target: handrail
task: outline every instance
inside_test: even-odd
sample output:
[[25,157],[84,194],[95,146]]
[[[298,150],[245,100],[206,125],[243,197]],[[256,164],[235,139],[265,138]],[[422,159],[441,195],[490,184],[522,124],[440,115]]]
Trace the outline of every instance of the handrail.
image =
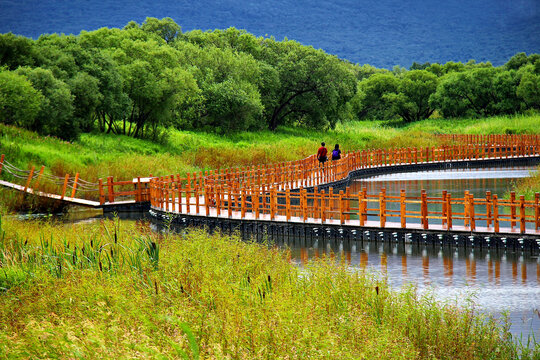
[[[425,190],[420,197],[407,197],[403,190],[399,199],[399,210],[387,208],[398,201],[395,197],[387,197],[384,191],[378,194],[367,194],[365,190],[354,196],[350,196],[350,188],[335,194],[331,187],[327,193],[317,190],[318,186],[346,179],[350,173],[357,170],[413,164],[540,156],[540,137],[536,135],[440,135],[444,145],[436,147],[388,149],[372,149],[346,153],[341,160],[331,162],[322,168],[313,155],[301,160],[262,166],[219,170],[196,174],[189,174],[184,178],[174,175],[150,179],[150,200],[152,208],[173,213],[236,217],[244,219],[290,220],[331,224],[337,222],[341,224],[352,221],[354,225],[364,226],[370,217],[384,229],[388,218],[399,218],[401,228],[414,227],[414,219],[420,219],[420,228],[425,229],[438,228],[448,230],[461,221],[465,230],[477,231],[476,222],[485,220],[488,231],[501,232],[501,223],[508,225],[511,232],[518,223],[520,234],[529,231],[526,224],[532,224],[535,232],[539,227],[538,193],[533,201],[525,201],[521,195],[516,202],[514,193],[511,197],[515,200],[498,200],[496,195],[486,195],[486,200],[475,199],[466,192],[462,198],[453,198],[450,193],[443,192],[441,197],[427,197]],[[308,193],[305,188],[312,188],[314,193]],[[418,204],[421,209],[410,209]],[[433,220],[440,224],[432,224]]]

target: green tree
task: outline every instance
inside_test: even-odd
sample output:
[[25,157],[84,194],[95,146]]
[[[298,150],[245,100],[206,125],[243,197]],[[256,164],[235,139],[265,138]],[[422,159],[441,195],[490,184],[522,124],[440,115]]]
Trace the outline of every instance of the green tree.
[[371,120],[382,119],[390,119],[396,117],[396,107],[384,97],[389,94],[396,94],[399,86],[399,80],[391,73],[383,73],[381,74],[375,74],[370,77],[359,82],[358,87],[358,91],[353,101],[353,107],[359,119],[367,119]]
[[34,88],[40,91],[44,98],[42,99],[40,110],[34,120],[28,128],[42,134],[51,135],[68,140],[73,140],[77,138],[80,132],[79,125],[73,115],[73,97],[67,84],[62,81],[55,78],[51,70],[39,68],[18,68],[17,73],[26,76],[32,84]]
[[32,66],[35,62],[34,42],[30,39],[20,36],[15,35],[10,32],[6,34],[0,34],[0,66],[6,65],[9,70],[14,70],[21,66]]
[[25,76],[9,71],[0,69],[0,122],[7,124],[11,124],[23,127],[29,127],[34,121],[39,111],[43,97],[40,92],[33,88],[32,85]]
[[520,69],[520,79],[519,84],[517,88],[516,93],[520,98],[522,98],[528,108],[533,108],[540,109],[540,60],[537,60],[532,66],[532,64],[525,66]]
[[424,70],[413,70],[405,73],[398,81],[399,83],[395,92],[391,92],[383,95],[383,100],[389,102],[392,106],[397,114],[405,121],[410,122],[429,118],[435,109],[430,105],[429,100],[430,96],[436,91],[437,85],[437,77],[433,74]]
[[176,38],[182,34],[181,27],[172,20],[171,18],[167,17],[160,20],[160,19],[149,17],[148,16],[141,26],[141,30],[155,34],[164,40],[168,43],[173,42]]
[[215,83],[203,90],[203,95],[206,101],[205,112],[201,121],[202,125],[207,129],[213,129],[218,133],[223,132],[245,130],[256,128],[260,121],[263,109],[260,99],[260,95],[256,87],[249,83],[236,83],[232,80],[227,80],[220,83]]
[[431,96],[430,105],[441,110],[442,114],[447,117],[472,116],[486,116],[512,113],[519,111],[521,102],[516,94],[517,82],[514,72],[505,71],[501,68],[485,67],[478,67],[462,72],[456,72],[450,73],[443,77],[440,82],[436,92]]

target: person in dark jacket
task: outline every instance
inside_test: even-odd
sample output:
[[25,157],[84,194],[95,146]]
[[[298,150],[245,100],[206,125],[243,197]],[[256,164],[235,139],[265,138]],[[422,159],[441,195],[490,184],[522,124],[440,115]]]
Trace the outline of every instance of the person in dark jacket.
[[332,152],[332,160],[337,160],[341,159],[341,150],[339,148],[339,144],[336,144],[334,150]]

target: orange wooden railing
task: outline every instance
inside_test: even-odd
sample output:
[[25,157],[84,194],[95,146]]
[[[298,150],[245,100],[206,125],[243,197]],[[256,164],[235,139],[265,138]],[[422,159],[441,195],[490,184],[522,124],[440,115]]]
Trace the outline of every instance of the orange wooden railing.
[[[388,219],[399,218],[399,226],[406,227],[419,218],[422,229],[432,228],[430,221],[437,220],[440,228],[451,229],[457,220],[465,228],[475,232],[477,222],[482,221],[495,232],[500,232],[502,222],[511,230],[519,224],[519,231],[526,232],[526,223],[532,223],[535,232],[539,226],[538,194],[535,201],[526,201],[521,196],[516,202],[515,195],[509,200],[499,200],[496,195],[486,195],[486,199],[474,199],[467,193],[460,198],[452,198],[451,194],[444,192],[440,198],[427,197],[424,191],[421,197],[407,197],[403,191],[399,197],[386,196],[385,192],[378,194],[368,194],[364,191],[357,195],[351,195],[349,188],[338,193],[318,191],[317,186],[344,179],[353,171],[360,169],[422,163],[538,156],[540,137],[536,135],[485,135],[440,135],[445,145],[437,147],[364,150],[345,154],[341,160],[330,162],[321,167],[314,155],[302,160],[276,164],[210,171],[183,177],[173,175],[151,179],[149,196],[152,207],[168,212],[244,218],[266,218],[273,220],[282,215],[287,222],[294,217],[297,221],[316,222],[343,222],[355,217],[358,225],[364,226],[368,216],[377,217],[380,228],[384,228]],[[411,209],[406,204],[421,204],[418,210]],[[388,207],[393,203],[399,203],[399,211]],[[314,188],[314,192],[306,192],[306,187]]]

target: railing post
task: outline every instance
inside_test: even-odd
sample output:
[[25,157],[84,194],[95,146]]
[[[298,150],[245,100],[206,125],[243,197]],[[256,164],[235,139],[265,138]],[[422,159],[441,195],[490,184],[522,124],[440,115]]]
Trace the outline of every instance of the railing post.
[[470,222],[469,209],[469,192],[467,189],[464,193],[464,200],[463,198],[464,204],[464,225],[465,227],[469,226]]
[[325,224],[324,223],[326,219],[325,208],[325,193],[323,189],[320,193],[321,202],[320,206],[321,216],[321,223]]
[[288,187],[285,192],[286,208],[286,212],[285,210],[286,216],[286,220],[289,221],[290,221],[291,217],[291,207],[290,194],[290,190]]
[[358,208],[359,224],[360,226],[364,226],[365,222],[364,221],[364,196],[363,192],[360,191],[358,194],[358,204],[359,210]]
[[[176,191],[176,184],[177,183],[173,182],[171,184],[171,208],[172,212],[174,212],[176,211],[177,203],[176,198],[176,194],[180,195],[179,192]],[[167,207],[167,211],[169,210]]]
[[29,187],[34,174],[35,168],[36,167],[32,166],[24,188],[23,192],[27,192],[27,190]]
[[114,201],[114,194],[113,181],[113,177],[109,176],[107,179],[108,193],[108,197],[109,203],[113,203]]
[[200,190],[200,186],[201,185],[197,184],[194,189],[195,205],[196,207],[195,212],[198,216],[200,213],[200,200],[199,196]]
[[515,199],[516,201],[516,196],[514,191],[513,190],[510,194],[511,220],[511,228],[513,229],[516,224],[516,204]]
[[421,196],[421,212],[423,229],[427,230],[429,228],[428,221],[427,201],[427,195],[426,190],[422,189]]
[[540,198],[540,193],[535,193],[534,196],[534,229],[538,231],[538,227],[540,227],[540,209],[538,205]]
[[5,156],[3,153],[0,157],[0,174],[1,174],[3,167]]
[[221,185],[218,185],[215,187],[216,191],[216,198],[215,196],[216,204],[216,212],[217,216],[220,216],[221,214],[221,191],[222,187]]
[[446,206],[446,202],[447,190],[443,190],[442,193],[442,211],[441,215],[442,219],[442,225],[445,225],[446,223],[446,213],[447,209]]
[[302,189],[301,191],[302,197],[302,217],[304,222],[308,221],[307,220],[308,212],[307,190],[306,189]]
[[99,193],[100,205],[103,205],[105,202],[105,195],[103,187],[103,181],[100,177],[99,182]]
[[66,191],[69,179],[69,174],[66,174],[65,176],[65,180],[63,186],[61,197],[61,200],[63,200],[65,196]]
[[447,230],[453,229],[452,228],[452,216],[451,197],[451,193],[447,193],[446,196],[446,212],[447,220],[446,218]]
[[245,218],[246,208],[246,189],[244,188],[242,188],[241,193],[241,218],[243,219]]
[[141,180],[140,176],[138,177],[137,178],[137,187],[136,198],[136,202],[141,202],[143,201],[142,196],[142,187]]
[[38,176],[35,184],[34,185],[34,189],[39,189],[40,181],[42,176],[44,172],[45,166],[42,166],[38,174]]
[[492,207],[491,196],[491,191],[486,191],[486,217],[487,227],[488,229],[491,225],[492,219],[492,210],[491,205]]
[[385,227],[385,204],[386,206],[385,200],[385,196],[384,191],[380,191],[379,196],[379,213],[380,227],[383,228]]
[[340,220],[340,224],[344,224],[345,222],[344,210],[345,210],[343,201],[344,202],[343,197],[344,199],[344,194],[343,190],[340,190],[339,193],[339,204]]
[[[255,216],[256,219],[259,219],[260,214],[259,203],[259,198],[261,191],[260,192],[260,187],[256,186],[255,187],[253,191],[252,189],[252,203],[254,208]],[[261,194],[264,196],[264,193]]]
[[475,229],[475,211],[474,196],[473,194],[469,194],[469,198],[470,210],[469,214],[470,218],[471,231],[474,231]]
[[400,216],[401,228],[406,228],[406,191],[405,189],[401,189],[400,192]]
[[71,198],[75,198],[76,191],[79,178],[79,173],[76,173],[73,185],[72,193],[71,194]]
[[209,191],[209,187],[208,185],[204,185],[204,197],[205,215],[208,216],[209,216],[210,210],[210,204]]
[[519,202],[520,210],[520,233],[525,233],[526,225],[525,205],[525,200],[524,195],[520,195],[520,199],[519,197],[520,203]]
[[497,233],[499,232],[499,228],[498,203],[498,197],[495,193],[495,195],[493,195],[493,208],[494,226],[494,232]]

